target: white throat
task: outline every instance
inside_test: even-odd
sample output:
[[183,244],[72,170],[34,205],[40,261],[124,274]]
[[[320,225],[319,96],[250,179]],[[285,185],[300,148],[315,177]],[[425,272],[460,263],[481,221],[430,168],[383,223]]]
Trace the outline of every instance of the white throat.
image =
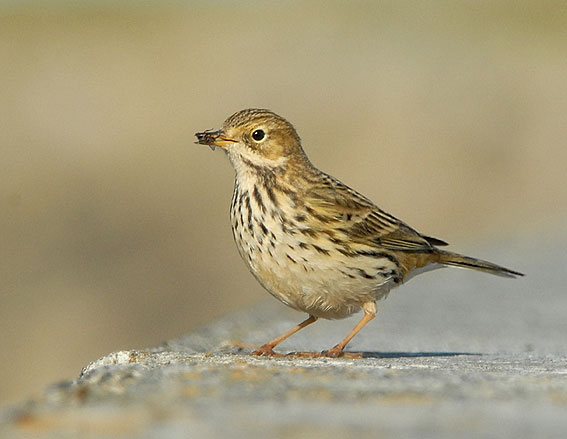
[[243,155],[241,150],[227,149],[226,151],[235,171],[237,179],[243,183],[246,181],[251,181],[255,182],[262,173],[267,174],[271,172],[277,172],[277,168],[284,169],[288,161],[288,157],[279,157],[276,159],[271,159],[261,156],[256,153],[247,151]]

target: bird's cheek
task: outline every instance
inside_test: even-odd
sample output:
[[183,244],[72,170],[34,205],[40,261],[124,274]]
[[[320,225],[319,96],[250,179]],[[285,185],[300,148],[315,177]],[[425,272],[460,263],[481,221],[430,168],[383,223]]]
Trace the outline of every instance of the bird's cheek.
[[263,145],[262,146],[259,152],[261,156],[262,156],[270,160],[275,160],[283,156],[283,150],[279,144],[272,142],[271,143]]

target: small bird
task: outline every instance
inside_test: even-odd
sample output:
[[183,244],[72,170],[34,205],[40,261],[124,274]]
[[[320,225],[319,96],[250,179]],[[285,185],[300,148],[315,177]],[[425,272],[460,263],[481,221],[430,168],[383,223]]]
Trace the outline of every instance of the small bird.
[[294,126],[284,118],[266,109],[245,109],[230,116],[219,131],[196,132],[197,143],[222,148],[235,170],[235,180],[230,212],[233,236],[240,255],[254,276],[269,293],[285,304],[309,315],[307,319],[285,333],[258,348],[251,354],[268,356],[281,355],[272,350],[281,342],[318,319],[340,319],[362,310],[363,317],[344,339],[332,348],[317,355],[335,358],[344,355],[344,349],[351,340],[376,314],[376,302],[386,297],[392,289],[420,273],[445,266],[469,268],[507,277],[515,277],[523,274],[489,262],[440,249],[447,242],[421,234],[402,221],[380,209],[370,200],[333,177],[317,169],[306,156]]

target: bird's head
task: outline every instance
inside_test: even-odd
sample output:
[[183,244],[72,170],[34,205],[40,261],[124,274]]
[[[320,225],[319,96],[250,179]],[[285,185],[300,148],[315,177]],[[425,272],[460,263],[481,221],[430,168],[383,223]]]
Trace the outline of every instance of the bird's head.
[[262,109],[247,109],[238,112],[229,117],[224,123],[222,128],[217,131],[207,131],[196,133],[197,143],[221,148],[226,152],[235,168],[242,166],[268,168],[285,168],[289,162],[308,161],[301,146],[300,138],[292,124],[282,117],[268,110]]

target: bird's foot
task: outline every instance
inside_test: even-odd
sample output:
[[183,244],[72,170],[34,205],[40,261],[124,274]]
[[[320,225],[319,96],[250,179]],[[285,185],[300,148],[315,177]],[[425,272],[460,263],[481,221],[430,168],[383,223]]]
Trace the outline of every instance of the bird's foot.
[[363,358],[363,354],[360,352],[343,352],[344,346],[337,345],[329,350],[321,352],[323,356],[329,358],[340,358],[338,357],[347,358],[359,359]]
[[344,353],[342,349],[337,346],[333,347],[333,348],[323,352],[322,355],[328,358],[338,358],[344,356]]
[[286,354],[281,354],[273,351],[271,347],[267,345],[264,345],[259,348],[250,354],[254,356],[269,356],[274,357],[297,358],[344,358],[359,359],[363,358],[363,354],[359,352],[344,352],[334,348],[328,351],[318,352],[290,352]]
[[291,352],[285,355],[286,358],[347,358],[358,359],[363,358],[363,354],[359,352],[346,352],[331,349],[330,351],[316,352]]
[[282,357],[285,355],[274,352],[272,346],[268,344],[266,344],[261,346],[250,354],[250,355],[255,356],[263,356],[278,357]]

